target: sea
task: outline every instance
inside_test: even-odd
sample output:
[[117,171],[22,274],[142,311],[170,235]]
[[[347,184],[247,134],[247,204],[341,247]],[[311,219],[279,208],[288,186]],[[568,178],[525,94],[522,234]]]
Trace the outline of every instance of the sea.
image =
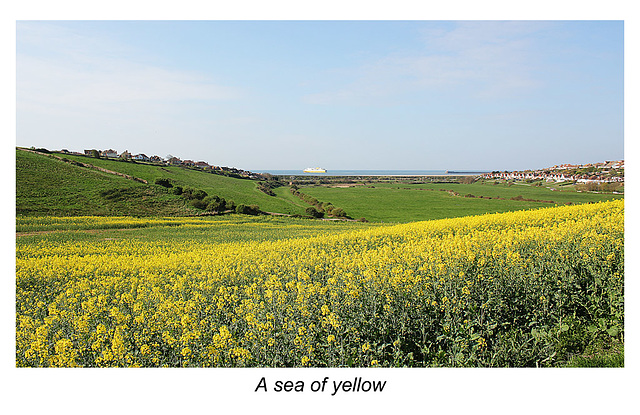
[[478,175],[490,172],[488,171],[464,171],[442,170],[329,170],[325,173],[306,173],[301,170],[250,170],[259,173],[267,173],[280,176],[453,176]]

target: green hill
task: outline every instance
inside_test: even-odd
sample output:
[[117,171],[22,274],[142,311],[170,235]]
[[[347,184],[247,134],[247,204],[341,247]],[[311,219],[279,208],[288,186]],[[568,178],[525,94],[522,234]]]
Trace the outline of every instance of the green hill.
[[[259,181],[216,174],[197,169],[120,160],[112,160],[57,153],[49,155],[16,149],[16,211],[17,215],[46,216],[110,215],[115,216],[188,216],[204,213],[183,196],[173,193],[177,187],[204,191],[208,196],[217,196],[238,205],[256,205],[264,212],[306,215],[305,210],[311,206],[292,194],[288,186],[273,188],[271,196],[259,189]],[[321,202],[329,202],[342,209],[352,218],[362,217],[375,222],[406,222],[540,208],[556,205],[586,203],[625,198],[623,194],[578,191],[572,186],[539,186],[535,184],[485,181],[479,181],[473,184],[451,183],[427,183],[417,184],[380,182],[356,185],[348,188],[312,185],[300,186],[300,192]],[[171,184],[171,189],[156,184],[159,179]],[[123,177],[96,169],[103,169],[129,176]],[[81,163],[91,165],[84,168]]]
[[[235,202],[235,204],[257,205],[264,211],[294,214],[303,214],[306,207],[303,202],[278,188],[275,197],[258,190],[256,180],[240,179],[172,166],[166,166],[56,154],[68,160],[63,161],[51,156],[16,149],[16,215],[54,215],[58,216],[87,215],[183,216],[203,213],[194,207],[184,197],[173,194],[171,190],[155,184],[157,179],[168,179],[175,186],[188,187],[204,191],[211,196],[215,195]],[[80,166],[78,162],[139,178],[149,183],[143,183],[94,169]]]

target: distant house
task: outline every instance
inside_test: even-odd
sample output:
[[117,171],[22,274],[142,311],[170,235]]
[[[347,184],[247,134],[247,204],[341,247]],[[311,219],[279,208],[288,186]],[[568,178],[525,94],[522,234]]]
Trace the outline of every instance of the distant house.
[[132,156],[132,159],[138,161],[150,161],[150,158],[144,154],[140,153],[142,154],[139,154]]
[[120,157],[124,159],[130,159],[131,157],[131,153],[128,152],[128,150],[125,150],[121,155],[120,153]]
[[167,162],[168,164],[173,165],[181,165],[182,163],[182,162],[179,158],[175,157],[172,157],[167,160]]
[[199,161],[195,163],[195,166],[201,168],[209,168],[211,167],[207,162],[201,161]]
[[195,164],[195,162],[191,160],[186,160],[182,162],[183,165],[188,166],[194,166]]
[[160,157],[156,155],[153,155],[149,160],[149,161],[157,163],[162,163],[163,161],[164,160]]
[[114,150],[110,149],[108,150],[106,150],[102,151],[102,155],[108,158],[116,158],[118,157],[118,153]]

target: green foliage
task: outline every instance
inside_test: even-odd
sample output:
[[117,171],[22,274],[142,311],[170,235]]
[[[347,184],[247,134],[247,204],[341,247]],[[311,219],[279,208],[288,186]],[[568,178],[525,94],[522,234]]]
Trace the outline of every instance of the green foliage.
[[574,356],[562,366],[567,367],[597,368],[606,367],[624,367],[624,343],[617,341],[599,341],[590,345],[581,353]]
[[207,204],[206,210],[216,212],[221,212],[227,209],[227,203],[225,199],[215,195],[211,196],[208,196],[202,200]]
[[202,210],[207,209],[208,205],[207,203],[200,199],[194,199],[190,201],[190,204],[194,207]]
[[340,208],[336,208],[331,202],[321,202],[317,199],[299,191],[297,187],[292,186],[289,188],[291,193],[312,206],[305,209],[305,211],[308,216],[319,217],[323,217],[325,213],[330,216],[338,218],[343,218],[347,216],[344,210]]
[[309,216],[311,216],[315,218],[321,218],[324,216],[324,212],[322,212],[318,210],[314,207],[310,206],[311,207],[306,208],[305,213]]
[[260,211],[259,207],[256,205],[249,205],[239,204],[236,208],[236,213],[240,214],[253,215],[257,215],[261,212]]
[[262,175],[267,179],[264,181],[259,181],[257,186],[260,191],[270,196],[276,196],[276,193],[272,190],[284,185],[277,176],[273,176],[269,174]]
[[195,189],[188,187],[183,189],[182,194],[183,197],[188,200],[198,200],[202,201],[206,196],[207,198],[207,193],[203,190],[199,189]]
[[346,212],[341,208],[334,208],[331,212],[332,216],[339,218],[347,217],[346,216]]
[[155,180],[155,184],[162,186],[166,188],[170,188],[174,186],[172,184],[168,178],[158,178]]
[[271,187],[265,182],[264,182],[260,181],[262,182],[258,182],[258,190],[270,196],[276,196]]

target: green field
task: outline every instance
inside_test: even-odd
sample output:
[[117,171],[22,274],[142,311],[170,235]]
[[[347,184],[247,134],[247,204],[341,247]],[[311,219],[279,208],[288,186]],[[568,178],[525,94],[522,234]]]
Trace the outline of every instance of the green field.
[[[539,187],[523,183],[501,183],[497,185],[493,181],[468,184],[451,183],[441,184],[405,184],[383,183],[345,188],[317,186],[301,187],[300,191],[324,202],[329,202],[344,209],[351,218],[363,217],[370,221],[397,222],[406,222],[437,219],[549,207],[556,205],[577,204],[624,198],[623,194],[601,194],[575,191],[571,189],[565,190],[554,190],[544,187]],[[531,199],[536,201],[528,201],[523,199]]]

